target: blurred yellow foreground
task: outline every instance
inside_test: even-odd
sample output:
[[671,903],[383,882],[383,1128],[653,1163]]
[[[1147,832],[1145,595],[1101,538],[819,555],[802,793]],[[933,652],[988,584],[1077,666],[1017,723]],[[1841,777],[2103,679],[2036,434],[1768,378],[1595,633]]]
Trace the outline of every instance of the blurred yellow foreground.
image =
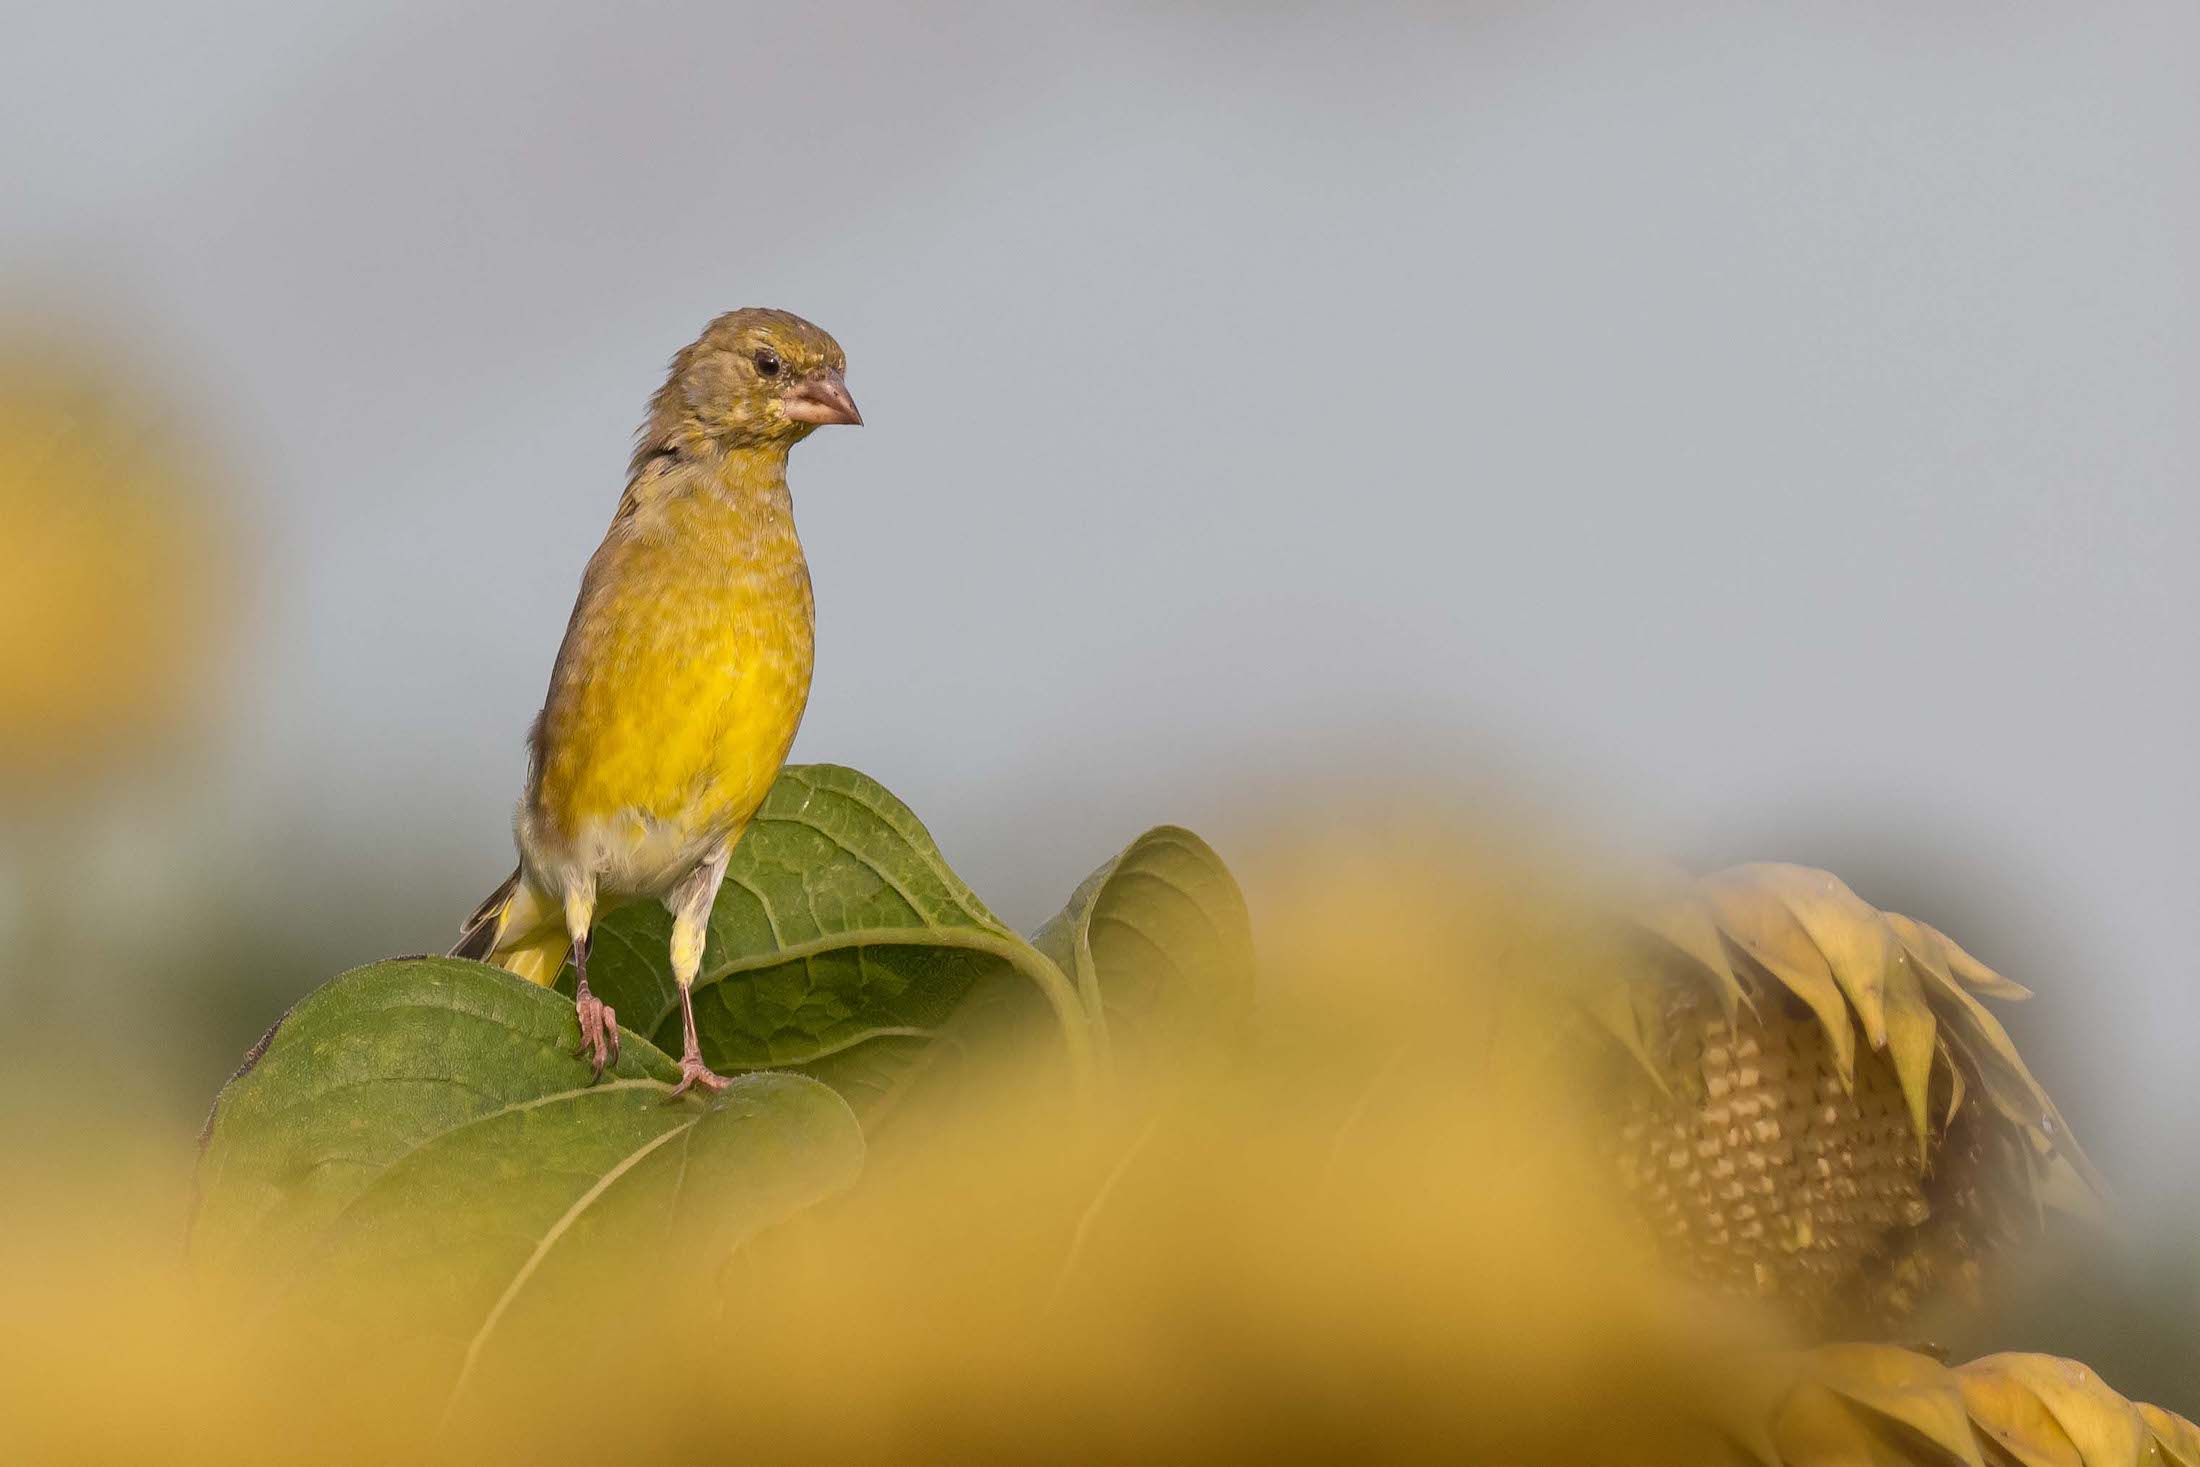
[[35,1140],[15,1150],[0,1245],[0,1397],[17,1461],[332,1461],[429,1454],[454,1460],[575,1461],[671,1454],[787,1460],[941,1460],[991,1456],[1397,1457],[1440,1445],[1488,1460],[1700,1460],[1687,1415],[1704,1388],[1710,1349],[1767,1338],[1753,1323],[1678,1308],[1585,1187],[1572,1093],[1537,1063],[1537,1036],[1507,1034],[1504,988],[1515,974],[1562,970],[1569,948],[1548,898],[1492,888],[1464,903],[1407,874],[1372,866],[1287,876],[1305,895],[1268,934],[1268,989],[1250,1035],[1079,1120],[1051,1060],[969,1081],[940,1103],[883,1131],[853,1192],[749,1242],[717,1276],[657,1277],[647,1255],[621,1259],[517,1379],[470,1383],[462,1400],[392,1358],[345,1358],[303,1318],[222,1316],[182,1266],[189,1141],[66,1101],[47,1106]]
[[[1771,1321],[1685,1293],[1606,1209],[1608,1163],[1577,1071],[1558,1063],[1549,996],[1610,961],[1578,907],[1517,859],[1425,847],[1414,861],[1336,853],[1272,862],[1260,1005],[1248,1025],[1170,1070],[1133,1067],[1094,1115],[1073,1106],[1052,1053],[974,1070],[880,1129],[852,1190],[745,1243],[718,1269],[668,1275],[652,1239],[594,1239],[604,1262],[534,1319],[514,1367],[461,1379],[280,1306],[236,1312],[219,1302],[283,1281],[192,1278],[183,1266],[190,1140],[68,1094],[11,1107],[37,1124],[11,1148],[10,1204],[0,1225],[0,1399],[13,1461],[857,1461],[1299,1459],[1674,1463],[1734,1460],[1753,1437],[1791,1461],[1846,1461],[1845,1415],[1812,1394]],[[1887,1391],[1932,1362],[1890,1350],[1855,1367]],[[392,1278],[344,1279],[381,1316],[403,1316]]]

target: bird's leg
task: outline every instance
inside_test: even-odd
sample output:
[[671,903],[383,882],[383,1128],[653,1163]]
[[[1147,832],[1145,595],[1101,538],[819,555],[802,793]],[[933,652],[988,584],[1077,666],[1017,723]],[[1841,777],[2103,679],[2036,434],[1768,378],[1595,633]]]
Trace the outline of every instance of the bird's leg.
[[581,1042],[574,1054],[590,1058],[595,1072],[591,1080],[600,1079],[606,1065],[617,1061],[620,1050],[620,1039],[615,1010],[594,995],[588,983],[586,969],[590,940],[585,933],[573,940],[572,955],[576,973],[575,1007]]
[[731,1082],[709,1069],[701,1056],[691,991],[701,965],[708,920],[730,853],[730,843],[719,845],[705,861],[683,881],[668,900],[674,917],[669,954],[681,1005],[684,1042],[680,1064],[681,1076],[668,1101],[698,1088],[714,1093]]
[[596,897],[593,879],[567,882],[563,895],[564,914],[576,973],[575,1008],[581,1042],[574,1055],[591,1059],[593,1066],[592,1082],[601,1078],[604,1068],[618,1059],[620,1044],[615,1012],[594,995],[587,981],[587,967]]
[[684,1028],[684,1047],[680,1063],[681,1079],[668,1097],[669,1102],[696,1088],[715,1093],[730,1084],[729,1079],[712,1071],[702,1059],[693,1011],[690,985],[683,982],[678,985]]

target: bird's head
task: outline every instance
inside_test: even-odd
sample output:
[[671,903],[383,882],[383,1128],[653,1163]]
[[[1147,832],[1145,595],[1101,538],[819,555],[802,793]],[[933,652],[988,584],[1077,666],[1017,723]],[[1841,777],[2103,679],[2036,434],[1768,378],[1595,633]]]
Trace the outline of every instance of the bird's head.
[[863,421],[844,383],[845,353],[823,329],[785,311],[746,307],[718,317],[674,359],[668,381],[652,400],[649,418],[640,435],[636,464],[659,452],[790,445],[826,423],[860,425]]

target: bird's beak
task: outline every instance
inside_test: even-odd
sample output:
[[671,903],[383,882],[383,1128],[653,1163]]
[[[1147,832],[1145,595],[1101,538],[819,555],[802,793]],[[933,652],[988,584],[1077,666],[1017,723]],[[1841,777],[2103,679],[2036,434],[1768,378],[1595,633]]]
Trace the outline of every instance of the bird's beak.
[[840,371],[826,368],[802,378],[787,388],[780,397],[783,411],[788,420],[815,425],[847,424],[860,426],[863,420],[847,389]]

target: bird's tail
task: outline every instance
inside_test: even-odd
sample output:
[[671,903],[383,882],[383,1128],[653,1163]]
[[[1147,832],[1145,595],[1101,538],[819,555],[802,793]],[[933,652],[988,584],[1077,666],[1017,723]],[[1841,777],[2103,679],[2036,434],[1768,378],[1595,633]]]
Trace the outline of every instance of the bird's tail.
[[517,868],[470,915],[449,955],[491,963],[543,987],[554,983],[566,960],[569,944],[560,909],[545,899]]

